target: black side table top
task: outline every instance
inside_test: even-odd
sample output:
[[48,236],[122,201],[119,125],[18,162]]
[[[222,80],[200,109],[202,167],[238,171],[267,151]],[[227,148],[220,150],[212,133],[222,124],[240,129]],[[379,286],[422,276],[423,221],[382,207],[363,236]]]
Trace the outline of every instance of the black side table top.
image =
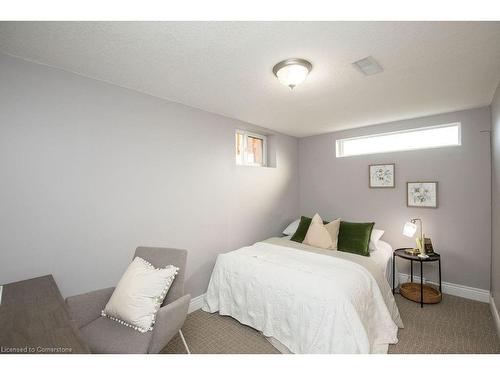
[[413,249],[411,248],[399,248],[394,251],[394,255],[402,258],[415,261],[426,262],[430,262],[440,260],[440,255],[437,253],[427,254],[429,258],[422,258],[417,255],[413,255],[406,252],[407,249]]

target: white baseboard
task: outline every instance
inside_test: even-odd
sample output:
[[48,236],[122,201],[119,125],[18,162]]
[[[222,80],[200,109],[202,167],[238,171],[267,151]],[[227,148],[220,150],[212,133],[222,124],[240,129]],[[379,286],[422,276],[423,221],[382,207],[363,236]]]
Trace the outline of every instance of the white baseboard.
[[[410,281],[410,274],[398,273],[398,284],[405,283]],[[420,283],[420,277],[415,275],[413,277],[413,281],[417,283]],[[424,284],[426,281],[425,276],[424,278]]]
[[499,336],[500,339],[500,318],[499,313],[496,307],[495,302],[492,295],[490,295],[490,307],[493,317],[496,327],[498,336]]
[[[446,282],[442,282],[442,293],[478,301],[486,303],[490,303],[490,291],[452,283]],[[410,278],[410,275],[401,273],[399,273],[398,276],[399,283],[409,282]],[[420,277],[414,275],[413,280],[418,283],[420,282]],[[426,282],[425,276],[423,281]]]
[[202,294],[202,295],[192,298],[189,305],[188,312],[189,313],[191,313],[202,308],[204,299],[205,298],[205,294]]

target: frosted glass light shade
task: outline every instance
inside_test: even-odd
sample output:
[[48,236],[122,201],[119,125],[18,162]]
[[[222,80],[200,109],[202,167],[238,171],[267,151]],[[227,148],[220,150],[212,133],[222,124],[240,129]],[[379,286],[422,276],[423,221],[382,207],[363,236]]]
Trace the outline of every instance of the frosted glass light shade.
[[414,236],[417,230],[417,225],[413,223],[409,222],[407,222],[404,226],[403,231],[403,235],[404,235],[411,238],[412,237]]
[[276,64],[273,70],[274,73],[278,79],[282,84],[291,88],[292,89],[296,86],[304,81],[307,77],[313,66],[307,60],[299,59],[288,59]]
[[279,81],[283,84],[292,88],[301,83],[305,80],[309,72],[304,66],[298,65],[290,65],[282,68],[277,72],[277,77]]

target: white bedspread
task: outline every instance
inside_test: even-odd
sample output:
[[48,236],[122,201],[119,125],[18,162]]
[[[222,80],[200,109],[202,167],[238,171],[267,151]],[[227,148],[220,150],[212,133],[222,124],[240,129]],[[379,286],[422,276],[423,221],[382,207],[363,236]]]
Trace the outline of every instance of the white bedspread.
[[388,343],[397,343],[398,326],[403,327],[394,299],[383,274],[378,267],[372,266],[368,258],[342,252],[322,250],[276,238],[228,253],[219,255],[211,277],[204,304],[203,310],[213,313],[218,311],[222,315],[230,315],[242,323],[250,326],[279,341],[293,353],[387,353]]

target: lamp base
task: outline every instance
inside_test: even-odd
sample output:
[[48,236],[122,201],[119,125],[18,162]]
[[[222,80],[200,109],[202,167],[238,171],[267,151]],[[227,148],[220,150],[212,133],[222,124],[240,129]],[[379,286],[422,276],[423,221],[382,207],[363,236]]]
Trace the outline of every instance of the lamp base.
[[416,255],[420,254],[420,250],[418,248],[415,248],[411,249],[406,249],[405,252],[411,255]]
[[422,237],[416,239],[417,248],[419,251],[419,253],[425,255],[425,253],[424,238]]

